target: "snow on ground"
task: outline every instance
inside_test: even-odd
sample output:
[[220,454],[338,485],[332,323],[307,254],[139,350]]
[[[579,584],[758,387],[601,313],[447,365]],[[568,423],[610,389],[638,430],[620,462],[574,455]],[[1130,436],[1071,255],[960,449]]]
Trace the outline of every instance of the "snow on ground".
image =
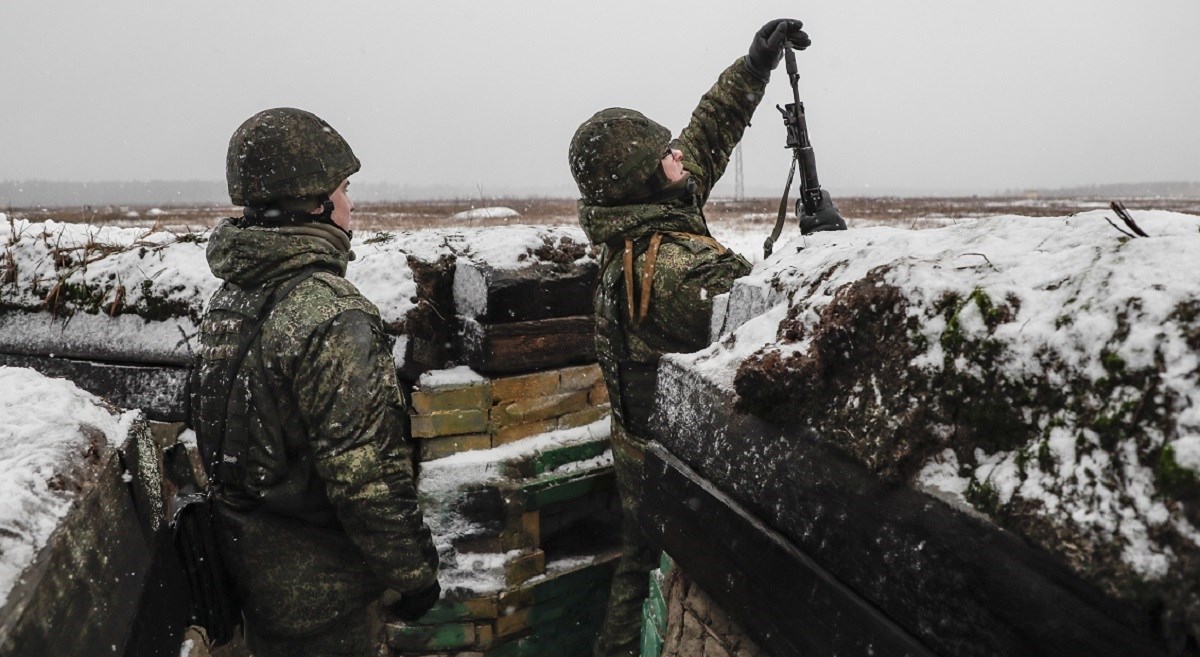
[[450,219],[455,220],[462,220],[512,218],[519,217],[521,213],[511,208],[498,206],[496,207],[482,207],[456,213],[451,215]]
[[[772,257],[762,263],[762,244],[771,227],[766,222],[745,227],[712,226],[715,237],[757,265],[717,306],[713,333],[722,339],[706,351],[670,359],[730,391],[738,365],[762,348],[793,352],[805,350],[807,343],[778,344],[779,325],[791,308],[811,326],[839,288],[886,264],[885,282],[901,287],[917,313],[928,350],[912,364],[925,369],[941,367],[945,318],[931,309],[948,292],[964,297],[981,288],[995,300],[1011,299],[1017,316],[990,335],[980,312],[965,307],[958,328],[968,338],[1000,339],[1008,355],[998,367],[1014,378],[1038,372],[1047,350],[1069,367],[1096,379],[1104,376],[1114,356],[1131,369],[1163,360],[1164,388],[1176,396],[1176,421],[1182,432],[1168,443],[1180,468],[1200,473],[1200,398],[1197,357],[1172,314],[1183,300],[1195,299],[1200,217],[1157,211],[1134,212],[1134,217],[1154,237],[1127,239],[1103,221],[1111,212],[1093,211],[1067,217],[1035,218],[1006,215],[970,220],[926,217],[912,225],[934,229],[912,230],[851,220],[851,231],[800,236],[791,220]],[[156,300],[175,301],[196,317],[217,285],[204,260],[205,233],[183,236],[160,230],[9,220],[0,214],[0,242],[17,269],[15,284],[0,286],[0,305],[41,309],[55,280],[86,281],[104,292],[96,303],[102,311],[115,302],[120,287],[125,307]],[[942,452],[927,462],[916,483],[961,501],[970,482],[989,481],[1003,502],[1024,497],[1038,500],[1048,509],[1123,537],[1126,562],[1146,577],[1161,576],[1172,555],[1156,550],[1145,536],[1167,522],[1200,545],[1200,532],[1156,501],[1152,478],[1126,442],[1103,452],[1076,449],[1077,434],[1051,431],[1049,445],[1056,457],[1054,472],[1029,465],[1024,480],[1013,475],[1020,450],[980,453],[967,464]],[[357,233],[347,278],[380,308],[386,322],[400,322],[415,305],[417,286],[409,258],[426,262],[449,256],[498,268],[516,268],[538,261],[538,250],[567,241],[587,244],[578,227],[502,226]],[[422,497],[435,497],[498,478],[503,461],[562,442],[593,439],[608,430],[606,422],[583,429],[544,435],[495,449],[461,454],[423,464]],[[0,454],[0,547],[0,570],[18,548],[30,553],[38,545],[33,521],[18,513],[24,501],[6,488],[38,469],[2,459],[18,457]],[[114,322],[101,315],[76,315],[64,330],[84,331],[97,343],[112,342],[111,327],[120,325],[126,340],[177,344],[180,334],[196,331],[181,318],[176,325],[127,332],[123,323],[141,321],[125,315]],[[10,380],[17,375],[2,370],[0,413],[12,413],[28,390],[48,391],[43,383]],[[496,586],[496,564],[459,564],[464,586]],[[0,421],[0,452],[20,434],[28,439],[27,418]],[[436,536],[458,536],[473,530],[432,508]],[[27,498],[48,508],[64,503],[44,487],[29,484]],[[47,454],[63,454],[74,442],[49,439]],[[1121,495],[1105,482],[1117,482]],[[1076,487],[1062,488],[1064,477]]]
[[[0,242],[5,245],[5,258],[11,258],[9,270],[15,265],[15,279],[0,292],[0,303],[34,310],[42,306],[56,283],[75,284],[85,281],[105,292],[89,303],[106,311],[115,304],[145,310],[147,305],[157,301],[182,304],[197,314],[217,284],[209,272],[205,258],[203,240],[195,238],[198,234],[176,233],[152,228],[124,228],[48,221],[33,223],[24,220],[0,223]],[[67,305],[86,303],[63,295],[60,300]]]
[[[945,293],[968,295],[979,287],[998,300],[1011,295],[1019,301],[1019,321],[1007,323],[999,337],[1023,354],[1009,365],[1022,371],[1031,366],[1032,351],[1047,343],[1061,352],[1073,366],[1103,376],[1098,345],[1106,344],[1116,329],[1115,315],[1125,312],[1131,299],[1143,300],[1136,332],[1117,346],[1126,363],[1135,367],[1148,364],[1160,339],[1169,339],[1166,353],[1181,359],[1171,371],[1175,377],[1194,369],[1197,363],[1178,333],[1160,335],[1159,327],[1180,301],[1195,297],[1196,256],[1200,251],[1200,217],[1166,212],[1136,212],[1136,220],[1156,238],[1126,239],[1104,222],[1105,211],[1060,218],[1034,218],[1005,216],[961,222],[949,227],[922,231],[877,227],[807,236],[805,249],[782,248],[736,284],[723,318],[723,338],[753,319],[757,325],[777,323],[780,318],[759,316],[786,301],[805,307],[804,319],[812,322],[841,286],[859,279],[878,266],[891,265],[886,280],[904,289],[912,300],[931,308]],[[935,316],[922,325],[932,348],[925,360],[932,363],[940,360],[939,339],[945,327]],[[749,344],[726,347],[715,345],[690,360],[700,364],[729,349],[748,350]],[[745,328],[757,337],[729,343],[758,342],[760,347],[774,340],[758,326]],[[984,330],[982,320],[965,328],[976,333]]]
[[73,481],[78,477],[87,451],[94,447],[89,432],[115,448],[123,443],[132,424],[141,414],[136,411],[118,412],[108,408],[97,398],[63,379],[48,378],[29,369],[0,367],[0,608],[4,604],[18,577],[44,545],[74,500]]
[[[65,312],[7,319],[0,342],[24,344],[27,350],[41,353],[64,352],[63,346],[113,345],[115,332],[120,332],[122,349],[151,357],[186,360],[195,347],[196,321],[220,283],[209,271],[205,254],[208,231],[176,233],[156,228],[129,228],[46,221],[0,220],[0,271],[9,281],[0,287],[0,307],[39,311],[57,306]],[[516,268],[540,262],[549,245],[586,244],[586,238],[577,227],[504,226],[466,229],[452,228],[357,233],[351,244],[357,258],[349,264],[346,277],[378,307],[385,322],[400,325],[417,303],[417,280],[409,259],[432,264],[442,258],[460,258],[498,268]]]

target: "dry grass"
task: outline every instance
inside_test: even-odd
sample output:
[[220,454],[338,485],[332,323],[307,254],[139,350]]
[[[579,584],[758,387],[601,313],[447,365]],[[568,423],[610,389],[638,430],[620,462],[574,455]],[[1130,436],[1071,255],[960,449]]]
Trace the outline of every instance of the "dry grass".
[[[1010,214],[1029,216],[1061,216],[1083,211],[1107,208],[1108,198],[1054,198],[1026,199],[1022,197],[938,197],[894,198],[847,197],[836,199],[842,214],[856,223],[910,223],[923,219],[953,219]],[[462,220],[450,219],[454,214],[485,206],[480,200],[415,201],[359,204],[354,212],[355,228],[361,230],[404,229],[456,226],[491,226],[511,224],[571,225],[576,223],[576,205],[573,199],[524,198],[488,200],[485,205],[507,207],[520,213],[520,217]],[[51,219],[58,221],[110,225],[148,227],[156,224],[176,229],[212,227],[223,218],[241,212],[238,208],[227,206],[163,206],[159,208],[110,206],[101,208],[9,209],[8,216],[36,221]],[[724,199],[711,199],[705,211],[712,225],[752,227],[774,222],[779,199],[761,198],[737,202]],[[1130,210],[1155,209],[1200,214],[1200,199],[1135,198],[1123,199]]]

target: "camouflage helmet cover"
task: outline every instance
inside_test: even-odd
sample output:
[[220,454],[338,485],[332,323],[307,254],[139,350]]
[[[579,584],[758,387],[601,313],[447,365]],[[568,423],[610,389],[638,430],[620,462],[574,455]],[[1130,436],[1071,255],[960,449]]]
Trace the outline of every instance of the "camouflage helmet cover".
[[671,140],[671,131],[636,111],[623,108],[609,108],[597,113],[579,126],[572,139],[569,151],[570,168],[584,202],[599,205],[616,205],[646,198],[657,192],[666,181],[660,174],[660,163]]
[[227,154],[227,182],[230,198],[234,205],[257,207],[279,199],[316,197],[331,192],[345,179],[360,169],[360,162],[344,139],[326,122],[310,112],[293,108],[273,108],[258,113],[246,120],[231,137]]

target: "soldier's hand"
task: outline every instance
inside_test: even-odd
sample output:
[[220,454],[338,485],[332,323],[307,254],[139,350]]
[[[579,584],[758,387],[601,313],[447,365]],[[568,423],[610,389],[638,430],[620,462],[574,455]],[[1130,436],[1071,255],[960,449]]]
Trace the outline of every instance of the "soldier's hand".
[[402,594],[399,600],[388,607],[393,614],[402,620],[408,622],[413,622],[418,620],[426,614],[439,600],[441,592],[440,584],[435,581],[432,585],[422,590],[411,593]]
[[805,208],[801,199],[796,200],[796,209],[802,234],[806,235],[816,232],[846,230],[848,226],[833,202],[828,190],[822,190],[820,203],[811,213]]
[[782,57],[784,44],[789,42],[794,49],[802,50],[808,47],[811,42],[808,36],[802,29],[802,22],[794,19],[776,19],[765,24],[755,35],[745,60],[748,69],[762,79],[768,79],[771,71],[777,67]]

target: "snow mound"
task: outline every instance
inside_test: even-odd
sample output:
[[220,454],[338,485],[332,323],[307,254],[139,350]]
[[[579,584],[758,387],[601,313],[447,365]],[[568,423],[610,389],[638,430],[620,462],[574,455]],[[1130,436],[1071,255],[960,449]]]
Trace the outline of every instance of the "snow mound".
[[456,220],[497,219],[502,219],[519,217],[520,213],[513,209],[501,206],[494,207],[483,207],[460,212],[453,214],[450,218]]
[[131,426],[140,415],[138,411],[118,412],[107,407],[97,398],[63,379],[50,378],[28,369],[0,367],[0,608],[4,603],[18,577],[44,545],[73,502],[83,467],[105,443],[115,449],[124,442]]
[[872,227],[817,234],[777,252],[715,303],[712,346],[696,354],[668,356],[670,365],[736,396],[738,408],[776,422],[810,428],[884,480],[908,483],[983,514],[1065,561],[1076,571],[1118,597],[1156,600],[1172,611],[1199,618],[1200,607],[1185,584],[1200,576],[1200,288],[1195,281],[1200,257],[1200,217],[1160,211],[1134,212],[1135,221],[1152,237],[1131,238],[1107,224],[1112,212],[1091,211],[1067,217],[1037,218],[1004,215],[925,230]]

